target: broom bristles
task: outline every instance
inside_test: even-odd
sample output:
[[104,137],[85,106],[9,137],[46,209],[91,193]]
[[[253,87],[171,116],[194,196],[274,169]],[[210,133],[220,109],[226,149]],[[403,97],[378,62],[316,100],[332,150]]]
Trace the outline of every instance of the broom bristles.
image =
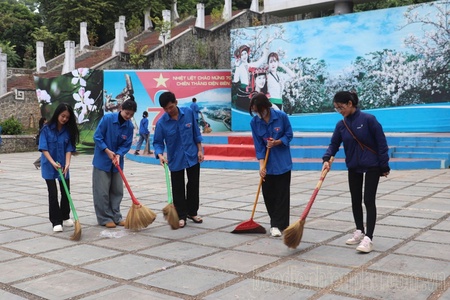
[[77,220],[75,220],[74,223],[74,232],[72,236],[70,238],[71,240],[78,241],[81,239],[81,225],[79,221]]
[[290,248],[294,248],[293,249],[297,248],[300,243],[302,238],[305,221],[306,220],[302,219],[295,222],[296,223],[290,225],[285,229],[283,233],[284,237],[284,244]]
[[137,205],[133,203],[127,215],[125,222],[125,228],[137,231],[144,228],[148,227],[156,218],[156,214],[148,208],[142,205]]
[[179,228],[179,217],[176,210],[175,206],[172,204],[167,204],[163,209],[163,213],[164,217],[168,222],[172,229],[175,230]]

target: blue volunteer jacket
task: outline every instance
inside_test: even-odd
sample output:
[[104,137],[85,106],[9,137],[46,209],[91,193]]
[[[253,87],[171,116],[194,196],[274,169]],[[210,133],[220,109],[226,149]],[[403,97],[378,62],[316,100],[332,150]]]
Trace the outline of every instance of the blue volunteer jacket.
[[271,148],[266,167],[267,174],[272,175],[280,175],[292,170],[292,159],[290,149],[290,143],[293,137],[293,131],[288,116],[283,112],[279,110],[275,110],[271,108],[270,111],[270,119],[268,124],[257,116],[254,116],[250,123],[256,152],[256,156],[258,160],[265,158],[267,142],[267,138],[272,138],[275,140],[281,140],[283,144]]
[[149,122],[148,123],[148,118],[144,117],[143,117],[140,122],[139,133],[140,134],[149,134],[148,126]]
[[[39,151],[48,151],[50,155],[56,163],[58,161],[63,168],[66,166],[66,152],[75,152],[76,148],[72,144],[70,140],[70,135],[65,125],[59,132],[55,123],[51,123],[53,124],[45,125],[41,130],[39,140]],[[41,153],[41,170],[42,178],[47,179],[54,179],[59,178],[59,172],[51,165],[46,157]],[[66,178],[70,178],[70,170],[67,174]]]
[[105,114],[100,121],[94,134],[95,150],[94,148],[93,166],[106,172],[118,172],[111,160],[104,151],[107,148],[115,153],[120,155],[120,166],[123,170],[124,155],[130,150],[132,142],[134,126],[130,120],[125,121],[121,126],[119,120],[119,112]]
[[376,154],[366,148],[363,150],[346,127],[342,120],[338,122],[333,133],[329,147],[323,157],[325,161],[336,154],[339,150],[340,144],[343,143],[347,168],[359,172],[367,172],[368,169],[378,167],[382,173],[390,170],[388,162],[389,158],[387,141],[381,125],[373,115],[362,112],[358,107],[355,112],[344,119],[347,125],[359,141],[374,150]]
[[153,141],[154,150],[157,159],[159,154],[163,154],[166,145],[167,151],[167,156],[169,169],[172,171],[177,171],[191,167],[198,163],[198,148],[197,144],[202,142],[202,137],[193,112],[189,107],[178,107],[179,111],[178,120],[173,120],[167,112],[163,114],[156,124]]

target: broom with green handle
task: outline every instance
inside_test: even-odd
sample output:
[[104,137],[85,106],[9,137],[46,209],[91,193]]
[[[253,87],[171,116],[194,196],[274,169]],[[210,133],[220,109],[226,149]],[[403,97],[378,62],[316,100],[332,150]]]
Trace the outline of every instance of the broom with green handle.
[[72,240],[79,241],[81,237],[81,227],[75,207],[72,200],[71,195],[66,183],[64,175],[62,172],[61,168],[59,166],[58,170],[63,186],[69,202],[70,208],[71,208],[74,219],[74,232],[72,236],[69,238]]
[[165,174],[168,199],[168,204],[162,209],[164,217],[168,222],[172,229],[178,229],[179,227],[179,217],[176,210],[175,206],[173,204],[172,194],[171,190],[169,174],[167,163],[164,163]]

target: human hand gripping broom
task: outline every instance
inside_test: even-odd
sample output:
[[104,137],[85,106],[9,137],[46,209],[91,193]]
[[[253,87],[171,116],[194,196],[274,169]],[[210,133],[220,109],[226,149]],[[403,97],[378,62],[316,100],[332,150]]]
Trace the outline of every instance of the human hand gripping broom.
[[[257,191],[251,216],[251,218],[247,221],[241,223],[230,233],[266,233],[266,229],[254,221],[253,220],[261,188],[264,178],[260,176],[260,180]],[[270,148],[267,148],[263,166],[264,170],[266,167],[268,158],[270,150]]]
[[172,194],[171,190],[169,174],[169,171],[167,163],[164,163],[167,190],[168,202],[168,204],[162,209],[164,217],[168,222],[172,229],[174,229],[174,230],[179,228],[179,217],[176,210],[175,206],[173,204]]
[[319,191],[324,180],[327,174],[335,157],[331,157],[329,161],[329,167],[322,170],[321,176],[309,201],[299,220],[294,223],[290,225],[285,229],[283,233],[284,237],[284,244],[290,248],[296,249],[300,243],[303,233],[304,226],[306,218]]
[[127,180],[117,160],[114,158],[113,162],[118,170],[127,189],[133,202],[127,215],[125,222],[125,228],[132,230],[139,230],[145,228],[149,225],[155,220],[156,214],[148,208],[140,204],[141,203],[137,200],[132,192]]
[[[71,208],[74,219],[74,232],[72,236],[69,238],[72,240],[79,241],[81,238],[81,227],[75,207],[72,200],[71,195],[66,183],[64,175],[62,172],[61,167],[59,167],[58,170],[60,178],[63,184],[64,189],[69,202],[70,208]],[[59,165],[58,161],[57,164]]]

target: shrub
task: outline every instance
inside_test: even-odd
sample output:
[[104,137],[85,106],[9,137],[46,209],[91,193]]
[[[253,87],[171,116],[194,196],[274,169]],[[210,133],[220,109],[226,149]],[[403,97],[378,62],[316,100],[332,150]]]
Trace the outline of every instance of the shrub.
[[16,119],[12,116],[3,122],[0,123],[0,125],[2,128],[2,134],[7,135],[17,135],[22,133],[23,127],[21,123]]

